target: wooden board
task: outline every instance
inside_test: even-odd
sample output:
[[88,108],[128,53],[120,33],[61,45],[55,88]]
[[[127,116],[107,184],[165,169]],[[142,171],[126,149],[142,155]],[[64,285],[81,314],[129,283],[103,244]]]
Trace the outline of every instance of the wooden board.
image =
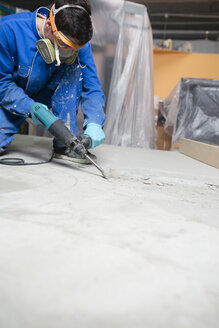
[[217,168],[219,169],[219,146],[213,145],[192,140],[183,138],[184,139],[180,139],[179,145],[179,149],[180,153],[182,153],[195,159],[200,161]]
[[165,132],[164,127],[160,126],[157,126],[157,138],[156,143],[158,151],[159,150],[170,150],[171,146],[171,137]]

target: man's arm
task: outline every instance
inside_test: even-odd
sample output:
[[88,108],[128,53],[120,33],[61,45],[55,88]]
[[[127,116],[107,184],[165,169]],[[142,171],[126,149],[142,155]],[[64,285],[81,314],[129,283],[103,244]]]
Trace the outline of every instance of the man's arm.
[[0,21],[0,106],[9,111],[16,114],[24,116],[28,116],[31,106],[34,102],[24,91],[23,89],[16,84],[13,80],[14,64],[13,59],[16,55],[16,43],[14,37],[9,28],[5,24]]
[[84,127],[89,123],[96,123],[102,127],[104,123],[105,119],[104,109],[105,107],[105,97],[103,92],[97,75],[97,71],[93,56],[91,49],[90,43],[87,43],[79,52],[79,60],[80,66],[85,68],[82,68],[83,86],[81,105],[82,111],[84,115]]

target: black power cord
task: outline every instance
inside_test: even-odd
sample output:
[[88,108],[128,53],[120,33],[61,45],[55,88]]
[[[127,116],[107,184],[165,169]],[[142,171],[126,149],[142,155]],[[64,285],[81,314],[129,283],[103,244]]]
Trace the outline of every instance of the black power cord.
[[45,164],[51,162],[54,156],[54,151],[53,149],[52,154],[49,160],[41,162],[27,163],[25,163],[24,159],[20,158],[12,158],[8,157],[0,159],[0,164],[5,165],[19,166],[30,165],[34,165]]

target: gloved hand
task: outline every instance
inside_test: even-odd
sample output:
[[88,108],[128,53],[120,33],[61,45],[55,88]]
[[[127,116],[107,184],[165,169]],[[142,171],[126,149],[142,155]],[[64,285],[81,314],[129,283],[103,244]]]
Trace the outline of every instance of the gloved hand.
[[92,140],[92,145],[91,149],[92,149],[97,146],[101,144],[105,139],[105,134],[103,130],[102,129],[101,125],[94,123],[88,123],[85,132],[84,130],[84,134],[89,136]]
[[39,108],[43,109],[43,108],[49,111],[48,107],[45,105],[41,103],[35,102],[31,107],[31,117],[35,125],[36,123],[36,125],[43,124],[35,117],[34,113],[38,110],[36,109],[41,109]]
[[88,135],[82,134],[77,137],[80,142],[87,150],[91,148],[92,146],[92,141],[91,139]]

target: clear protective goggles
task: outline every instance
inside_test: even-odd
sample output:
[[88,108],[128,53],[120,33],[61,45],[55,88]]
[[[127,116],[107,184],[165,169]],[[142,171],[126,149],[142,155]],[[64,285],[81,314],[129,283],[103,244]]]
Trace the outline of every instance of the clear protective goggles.
[[75,50],[78,50],[84,47],[84,45],[81,46],[74,43],[66,36],[60,31],[58,31],[55,22],[55,15],[61,10],[68,7],[77,8],[79,8],[83,10],[87,13],[87,11],[82,7],[78,5],[65,5],[57,9],[55,9],[55,3],[50,10],[50,16],[49,14],[52,29],[54,36],[55,40],[59,47],[64,48],[69,47]]

